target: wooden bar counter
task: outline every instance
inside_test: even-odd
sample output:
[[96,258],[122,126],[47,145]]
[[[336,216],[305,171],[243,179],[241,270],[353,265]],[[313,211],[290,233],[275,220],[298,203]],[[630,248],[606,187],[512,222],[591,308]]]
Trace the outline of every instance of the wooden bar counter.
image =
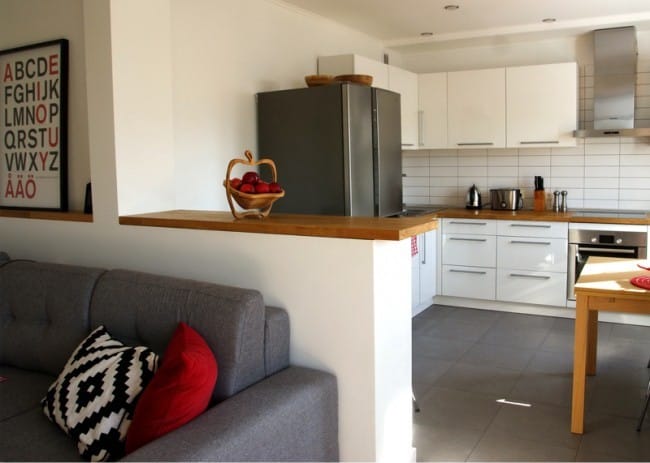
[[413,217],[382,218],[378,217],[354,217],[288,214],[273,214],[263,219],[251,218],[235,219],[230,212],[185,210],[173,210],[160,212],[123,216],[119,217],[119,224],[129,225],[210,230],[307,236],[373,240],[390,240],[399,241],[437,228],[437,219],[434,213]]
[[576,312],[574,348],[571,432],[581,435],[584,431],[584,418],[585,384],[586,375],[596,375],[596,366],[598,327],[598,311],[624,312],[650,315],[650,291],[635,286],[630,283],[631,278],[638,275],[650,274],[649,272],[638,267],[637,264],[646,260],[623,259],[599,257],[590,257],[585,265],[575,286],[576,300]]

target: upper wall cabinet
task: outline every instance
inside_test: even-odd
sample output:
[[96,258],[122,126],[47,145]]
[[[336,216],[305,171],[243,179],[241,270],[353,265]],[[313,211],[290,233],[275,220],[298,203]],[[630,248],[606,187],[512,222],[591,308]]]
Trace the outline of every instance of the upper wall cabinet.
[[418,145],[420,149],[440,149],[447,148],[447,72],[441,72],[439,73],[418,74],[418,93],[419,105],[418,130],[419,136]]
[[557,63],[552,64],[512,67],[506,68],[507,122],[507,147],[515,147],[576,146],[576,140],[572,133],[577,127],[577,63]]
[[389,89],[401,95],[401,122],[402,144],[403,149],[419,149],[418,130],[418,75],[412,72],[390,65],[388,65],[389,79]]
[[347,55],[324,56],[318,57],[318,70],[319,74],[335,75],[350,74],[361,74],[370,75],[374,78],[372,86],[389,90],[389,70],[387,65],[381,62],[370,59],[359,55],[349,54]]
[[490,69],[448,72],[448,148],[497,148],[506,146],[506,124],[505,68]]

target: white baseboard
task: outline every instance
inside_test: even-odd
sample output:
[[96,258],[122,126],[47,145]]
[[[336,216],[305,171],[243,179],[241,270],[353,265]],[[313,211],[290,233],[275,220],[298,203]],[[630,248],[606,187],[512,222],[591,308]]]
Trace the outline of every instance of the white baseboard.
[[[484,310],[491,310],[525,314],[548,316],[567,318],[575,318],[575,302],[572,306],[566,307],[559,307],[527,304],[498,301],[464,298],[438,295],[434,297],[434,303],[437,304],[459,307],[466,307]],[[625,324],[645,326],[650,326],[650,316],[646,315],[608,312],[603,311],[599,313],[599,320],[607,322]]]

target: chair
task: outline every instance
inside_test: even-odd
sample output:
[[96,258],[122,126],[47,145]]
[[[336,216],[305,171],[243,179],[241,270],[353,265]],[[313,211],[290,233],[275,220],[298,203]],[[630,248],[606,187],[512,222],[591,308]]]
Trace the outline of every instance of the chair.
[[[650,402],[650,381],[649,381],[646,393],[646,399],[644,407],[641,414],[637,428],[637,431],[640,433],[643,422],[648,411],[648,407]],[[647,366],[649,369],[650,367],[650,359]]]

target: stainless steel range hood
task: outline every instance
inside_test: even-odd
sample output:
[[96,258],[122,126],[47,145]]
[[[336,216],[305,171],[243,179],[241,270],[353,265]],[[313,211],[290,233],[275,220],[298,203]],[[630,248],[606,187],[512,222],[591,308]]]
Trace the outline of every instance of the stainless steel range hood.
[[650,136],[650,128],[635,128],[634,118],[635,104],[637,64],[637,44],[635,27],[625,27],[595,30],[593,34],[594,54],[594,129],[579,130],[575,132],[575,137],[597,137],[618,136],[635,137]]

